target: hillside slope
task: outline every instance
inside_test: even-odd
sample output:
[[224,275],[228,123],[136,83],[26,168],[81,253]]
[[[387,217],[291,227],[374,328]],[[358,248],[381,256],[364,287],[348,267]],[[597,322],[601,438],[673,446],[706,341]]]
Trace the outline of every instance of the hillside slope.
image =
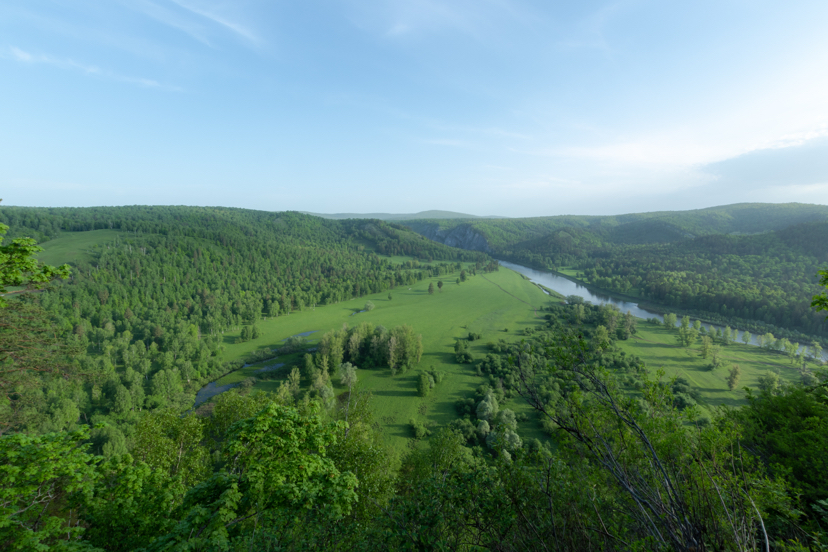
[[[245,339],[253,339],[259,319],[287,315],[313,306],[336,303],[419,281],[459,261],[483,262],[486,256],[437,244],[405,228],[377,220],[332,221],[292,212],[274,213],[236,209],[180,207],[131,207],[76,209],[46,209],[2,207],[0,217],[17,236],[32,231],[54,239],[44,242],[43,257],[56,264],[68,261],[73,266],[71,279],[26,299],[44,308],[54,327],[54,333],[82,352],[71,360],[96,383],[96,389],[56,389],[75,384],[56,381],[52,396],[71,401],[59,409],[40,391],[27,399],[38,407],[20,411],[12,426],[30,431],[59,428],[66,420],[54,413],[75,407],[90,419],[109,420],[127,440],[139,409],[153,410],[191,405],[195,389],[229,370],[222,360],[224,333],[245,328]],[[410,260],[402,265],[380,255],[406,255]],[[124,437],[103,440],[112,443]]]
[[309,212],[303,212],[301,213],[328,219],[375,219],[389,221],[414,220],[417,219],[494,219],[505,218],[498,216],[479,216],[449,211],[437,210],[429,210],[411,214],[373,213],[343,213],[325,214]]

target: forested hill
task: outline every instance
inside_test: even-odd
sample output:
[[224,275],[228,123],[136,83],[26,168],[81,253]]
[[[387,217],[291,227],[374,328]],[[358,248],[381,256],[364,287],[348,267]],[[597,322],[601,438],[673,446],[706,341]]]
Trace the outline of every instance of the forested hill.
[[591,216],[569,215],[542,217],[468,220],[464,219],[427,218],[405,221],[405,225],[424,235],[448,234],[461,228],[472,230],[484,237],[492,251],[497,252],[552,235],[559,231],[588,233],[592,239],[602,242],[632,244],[672,242],[700,236],[720,234],[752,234],[778,230],[802,223],[828,220],[828,206],[795,203],[781,204],[744,203],[696,210],[637,213],[608,216]]
[[329,219],[376,219],[390,221],[396,221],[420,219],[453,219],[504,218],[499,216],[479,216],[449,211],[433,210],[410,214],[378,213],[369,213],[365,214],[355,213],[346,213],[324,214],[306,212],[302,213]]
[[[108,442],[123,443],[119,433],[131,427],[131,404],[145,404],[149,409],[191,405],[196,388],[228,370],[221,361],[221,334],[232,327],[249,326],[251,336],[260,317],[282,315],[311,306],[333,303],[411,283],[428,276],[448,262],[486,260],[483,254],[455,249],[428,240],[400,226],[376,220],[334,221],[290,212],[276,213],[236,209],[181,207],[138,207],[59,209],[1,207],[0,221],[10,226],[9,238],[31,235],[44,242],[51,263],[61,263],[61,250],[77,249],[71,279],[31,298],[46,310],[60,338],[83,351],[73,360],[80,371],[96,375],[97,388],[56,389],[20,399],[20,407],[2,427],[35,430],[61,429],[72,412],[110,420],[115,436],[102,437],[101,447]],[[419,259],[396,265],[379,255],[406,255]],[[38,404],[50,396],[56,397],[53,404]]]
[[810,299],[818,290],[816,272],[828,263],[828,206],[795,204],[738,204],[691,211],[644,213],[602,217],[570,216],[494,220],[454,221],[433,220],[406,222],[407,226],[436,241],[489,252],[499,258],[538,268],[556,270],[564,266],[575,270],[578,278],[601,288],[635,296],[666,308],[683,310],[713,320],[761,332],[797,332],[828,337],[828,329],[823,318],[810,309]]

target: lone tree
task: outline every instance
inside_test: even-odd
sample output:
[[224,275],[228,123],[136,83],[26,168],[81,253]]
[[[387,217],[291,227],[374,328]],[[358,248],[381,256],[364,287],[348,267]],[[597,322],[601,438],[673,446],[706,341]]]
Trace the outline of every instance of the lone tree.
[[443,281],[441,280],[439,281],[438,282],[438,288],[440,291],[441,293],[443,286]]
[[730,369],[727,380],[728,387],[730,391],[734,391],[738,384],[740,378],[741,372],[739,365],[735,365]]
[[428,292],[429,294],[433,294],[434,292],[434,287],[433,283],[429,283]]
[[346,362],[339,365],[339,373],[340,383],[350,389],[357,383],[358,378],[356,374],[356,367],[349,363],[350,362]]

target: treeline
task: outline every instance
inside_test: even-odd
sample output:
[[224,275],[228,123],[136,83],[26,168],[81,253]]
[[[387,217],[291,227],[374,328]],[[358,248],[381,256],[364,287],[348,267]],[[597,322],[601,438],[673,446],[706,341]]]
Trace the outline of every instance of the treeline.
[[810,310],[810,298],[820,291],[816,278],[817,272],[828,259],[824,244],[828,242],[828,223],[811,223],[757,236],[711,236],[669,244],[638,246],[618,246],[594,253],[590,259],[580,261],[575,265],[585,281],[605,289],[636,295],[660,305],[715,314],[726,320],[751,320],[813,335],[827,336],[828,330],[824,318]]

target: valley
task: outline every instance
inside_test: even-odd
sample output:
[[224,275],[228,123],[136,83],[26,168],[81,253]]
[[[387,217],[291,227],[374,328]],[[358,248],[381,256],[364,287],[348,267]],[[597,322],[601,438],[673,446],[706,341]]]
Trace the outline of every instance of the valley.
[[[632,302],[641,290],[629,289],[617,299],[607,281],[591,279],[589,289],[578,282],[587,272],[583,264],[553,267],[568,278],[489,256],[490,243],[466,228],[465,250],[429,240],[404,226],[373,219],[326,220],[307,215],[218,209],[132,207],[53,212],[1,208],[13,237],[31,233],[45,236],[39,258],[54,265],[69,263],[72,277],[35,294],[16,294],[7,313],[42,321],[43,356],[31,357],[15,331],[0,334],[26,378],[11,379],[0,419],[7,434],[79,439],[102,462],[133,462],[173,485],[213,484],[224,473],[223,449],[234,441],[230,429],[250,423],[273,423],[270,411],[331,424],[339,443],[328,450],[335,460],[367,483],[356,492],[368,503],[352,508],[348,524],[375,519],[378,506],[406,508],[419,496],[408,480],[432,484],[433,455],[449,454],[464,467],[445,485],[457,485],[467,473],[487,474],[516,493],[535,487],[507,482],[512,464],[534,473],[553,457],[565,467],[556,480],[575,477],[589,449],[579,449],[590,432],[616,431],[613,411],[601,405],[616,404],[641,445],[651,447],[634,424],[645,423],[663,454],[679,454],[674,447],[707,447],[730,442],[721,424],[738,420],[754,443],[760,439],[741,413],[822,386],[825,376],[820,338],[799,332],[747,335],[720,312],[677,313],[664,303],[652,310]],[[603,244],[595,249],[572,247],[567,254],[615,254]],[[784,266],[773,248],[750,253]],[[599,461],[582,474],[594,482],[601,481]],[[172,498],[182,509],[199,485]],[[36,365],[44,359],[62,371],[38,373]],[[522,225],[522,221],[487,219],[476,224]],[[768,322],[751,320],[747,330],[768,329]],[[155,490],[129,500],[155,500]],[[541,238],[550,256],[563,254]],[[672,440],[685,432],[700,440]],[[128,467],[112,477],[132,477]],[[751,478],[766,473],[752,467]],[[599,235],[583,234],[584,244]]]

